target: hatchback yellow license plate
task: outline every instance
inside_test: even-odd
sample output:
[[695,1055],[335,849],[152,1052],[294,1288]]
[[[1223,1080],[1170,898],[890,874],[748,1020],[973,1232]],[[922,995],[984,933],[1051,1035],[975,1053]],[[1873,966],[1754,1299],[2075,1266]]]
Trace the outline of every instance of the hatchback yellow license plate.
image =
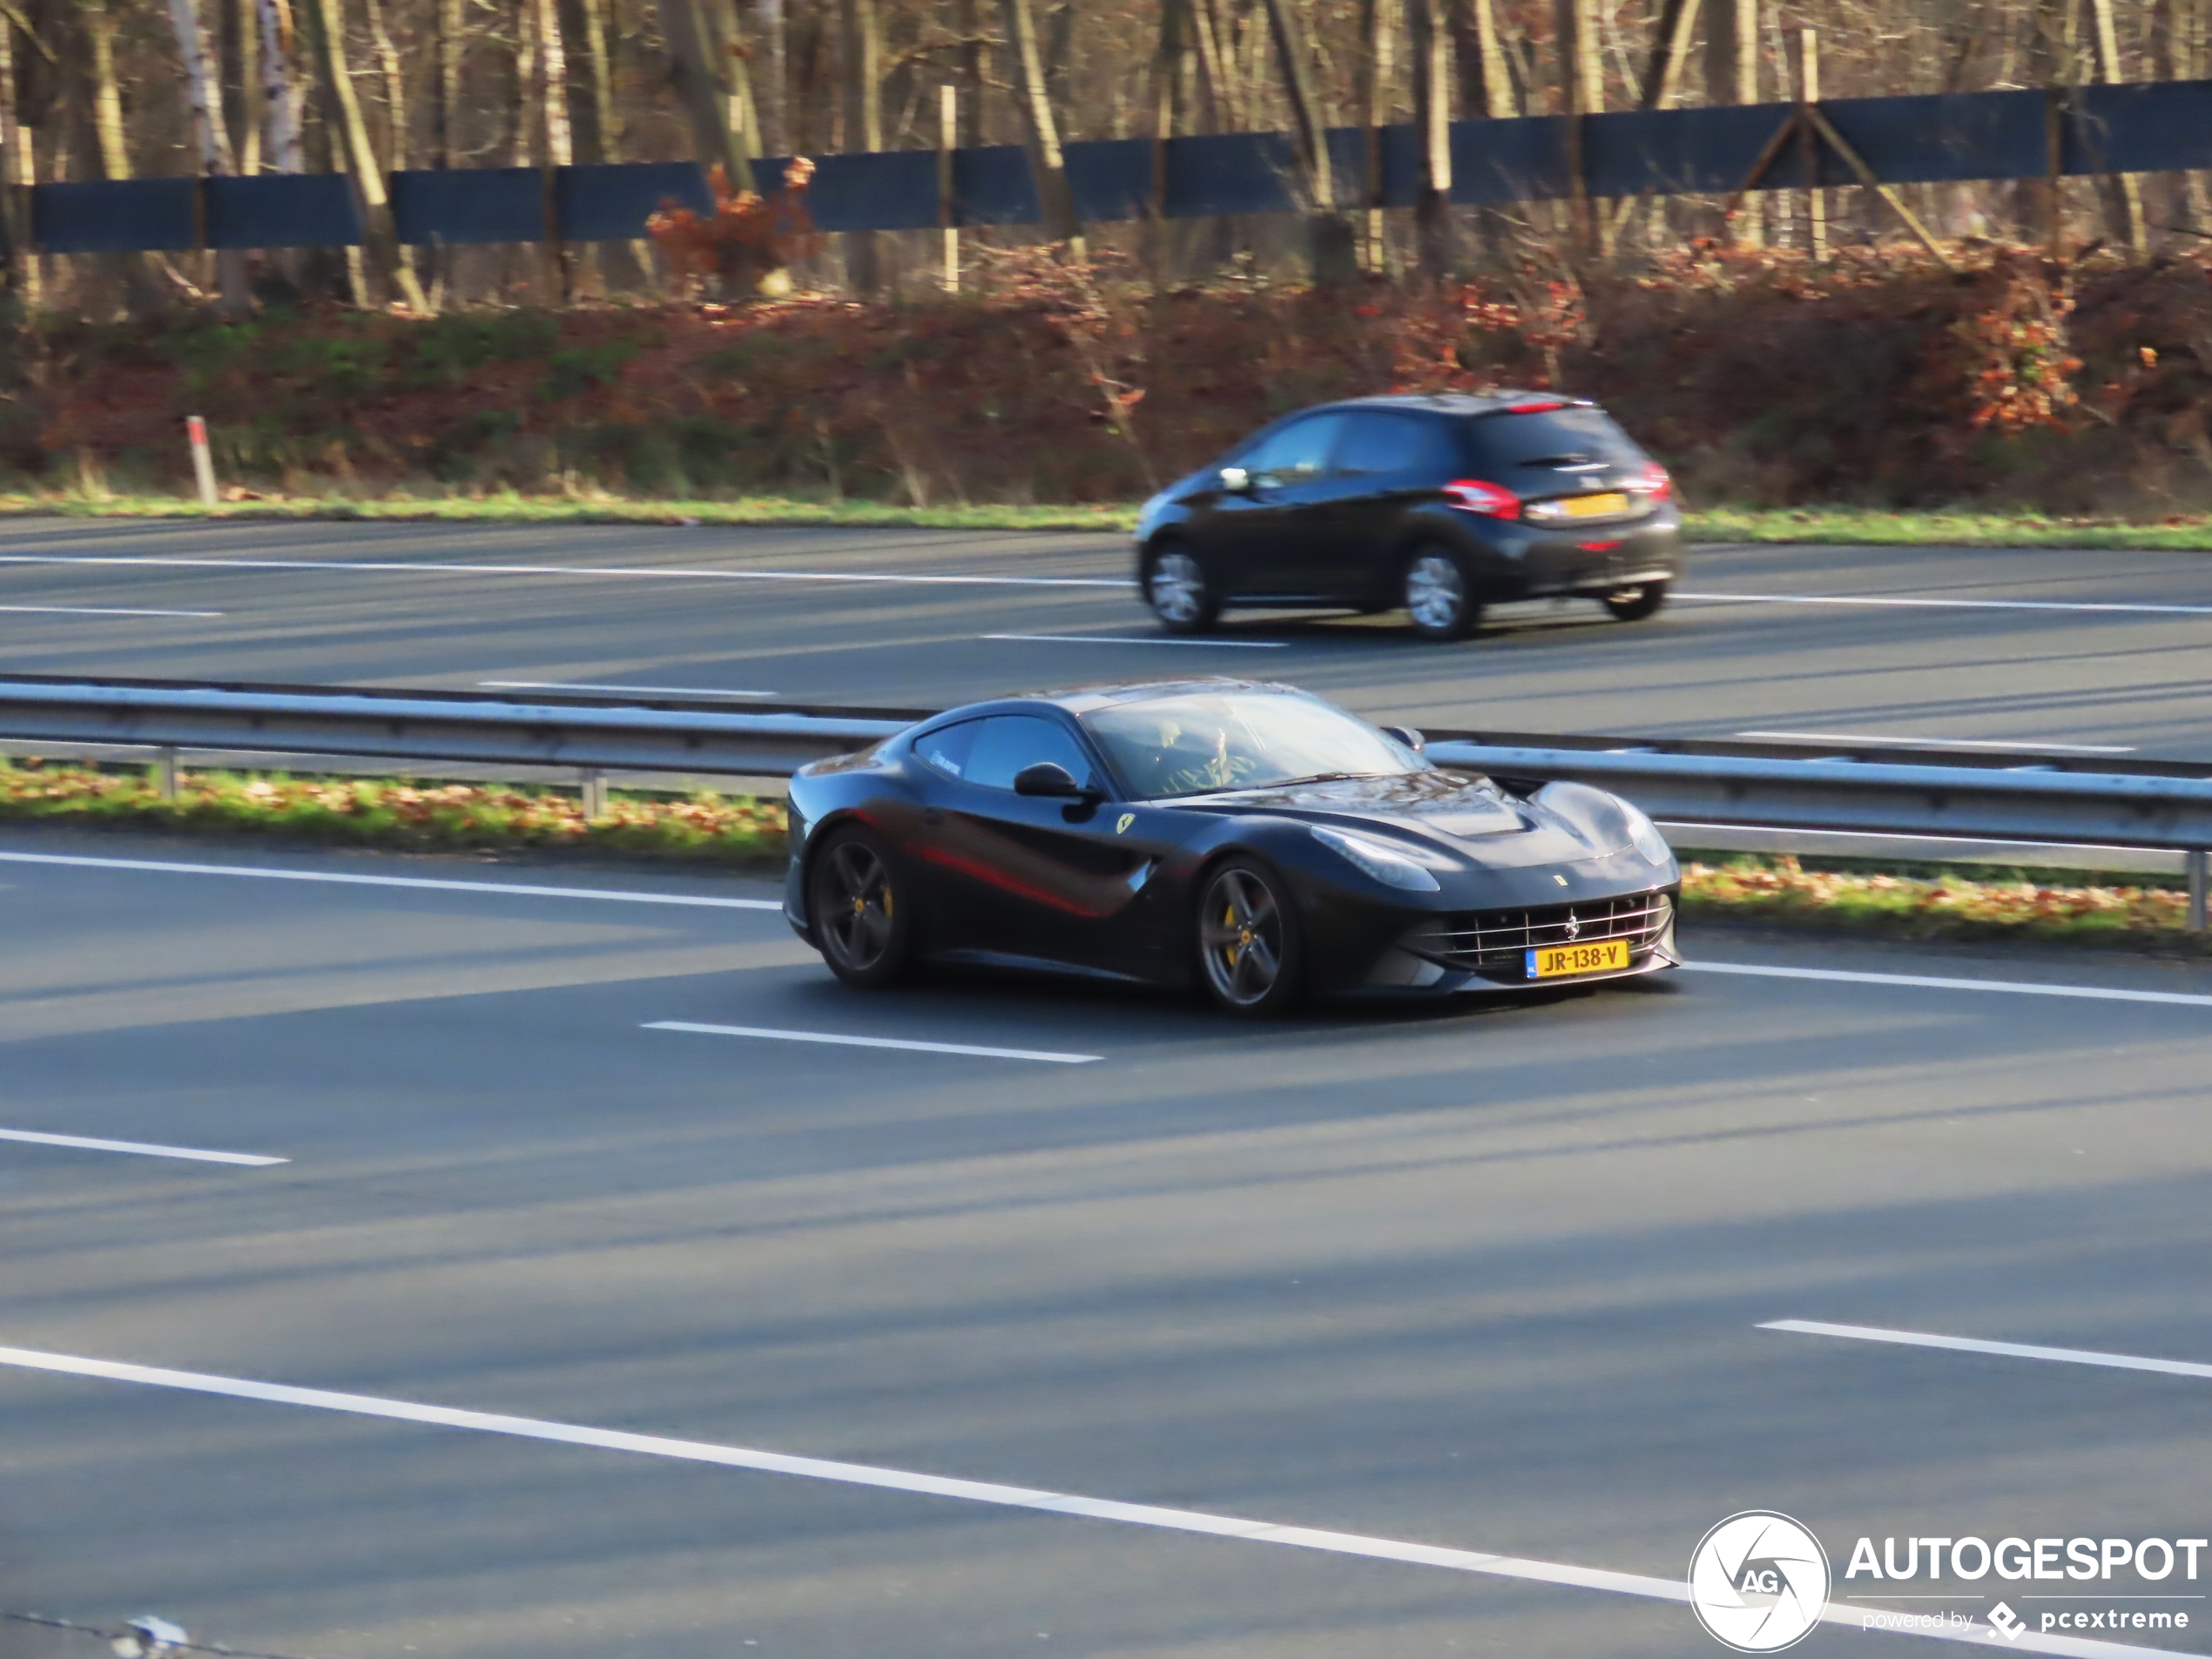
[[1527,953],[1527,974],[1530,979],[1571,976],[1593,973],[1626,970],[1631,964],[1628,941],[1616,939],[1581,945],[1566,945],[1530,949]]
[[1578,518],[1612,516],[1625,512],[1629,506],[1628,497],[1622,493],[1612,492],[1566,498],[1561,503],[1565,517]]

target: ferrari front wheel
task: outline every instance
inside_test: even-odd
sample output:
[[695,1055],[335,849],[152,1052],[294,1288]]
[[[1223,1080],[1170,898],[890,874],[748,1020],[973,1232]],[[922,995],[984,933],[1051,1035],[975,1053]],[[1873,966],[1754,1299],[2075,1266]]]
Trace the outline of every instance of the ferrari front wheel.
[[1246,1016],[1268,1016],[1284,1012],[1297,1001],[1303,988],[1303,965],[1296,918],[1281,876],[1252,859],[1231,858],[1209,873],[1198,914],[1197,943],[1204,981],[1216,1004],[1226,1011]]
[[912,907],[888,846],[873,833],[860,829],[836,832],[813,859],[809,887],[809,914],[817,945],[832,972],[846,985],[871,989],[895,981],[909,965],[912,942]]

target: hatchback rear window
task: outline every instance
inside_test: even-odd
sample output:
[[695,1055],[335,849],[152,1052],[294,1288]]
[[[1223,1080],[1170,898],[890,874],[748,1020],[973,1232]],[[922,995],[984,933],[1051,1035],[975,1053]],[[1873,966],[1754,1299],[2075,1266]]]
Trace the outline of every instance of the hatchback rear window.
[[1568,406],[1526,413],[1504,413],[1477,418],[1471,424],[1482,454],[1494,465],[1506,468],[1581,462],[1635,463],[1648,457],[1610,417],[1597,408]]

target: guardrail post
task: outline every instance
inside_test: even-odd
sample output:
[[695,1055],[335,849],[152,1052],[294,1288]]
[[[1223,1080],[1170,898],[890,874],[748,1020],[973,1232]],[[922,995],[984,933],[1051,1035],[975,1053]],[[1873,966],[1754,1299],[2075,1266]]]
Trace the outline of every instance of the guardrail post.
[[587,822],[595,821],[604,817],[607,809],[607,793],[604,772],[596,769],[588,768],[581,770],[580,776],[583,814]]
[[156,754],[156,784],[158,798],[163,800],[176,800],[179,792],[178,751],[174,746],[158,747]]
[[2202,933],[2208,930],[2208,853],[2204,847],[2188,849],[2186,859],[2188,889],[2188,927],[2190,931]]

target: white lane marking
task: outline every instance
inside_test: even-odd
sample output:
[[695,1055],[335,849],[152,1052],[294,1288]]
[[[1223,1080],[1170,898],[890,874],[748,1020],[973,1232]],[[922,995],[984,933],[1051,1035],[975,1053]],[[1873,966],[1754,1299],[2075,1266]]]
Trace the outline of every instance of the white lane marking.
[[0,604],[0,613],[24,614],[212,618],[224,617],[226,613],[220,611],[127,608]]
[[291,870],[111,858],[0,852],[0,862],[186,874],[226,876],[347,885],[704,907],[781,911],[779,900],[578,888],[558,887]]
[[2138,614],[2212,615],[2212,605],[2162,604],[2128,603],[1979,600],[1898,597],[1817,596],[1678,592],[1674,597],[1679,600],[1714,603],[1991,610],[2007,610]]
[[1728,974],[1913,988],[2212,1008],[2212,995],[2107,988],[1949,977],[1700,961],[1682,963],[1684,970]]
[[979,637],[986,640],[1051,643],[1073,643],[1262,649],[1287,648],[1287,641],[1246,641],[1206,638],[1182,638],[1164,637],[1118,637],[1041,634],[995,633]]
[[[1315,1528],[761,1450],[30,1350],[0,1347],[0,1364],[25,1369],[713,1465],[810,1480],[1263,1544],[1683,1603],[1689,1600],[1686,1581],[1513,1557],[1499,1554]],[[2076,1656],[2171,1656],[2163,1650],[2027,1632],[2008,1644],[2015,1650]],[[1968,1622],[1951,1631],[1901,1632],[1986,1643],[1993,1636],[1987,1626]],[[1859,1629],[1869,1608],[1827,1608],[1824,1622]]]
[[253,1167],[264,1167],[287,1163],[287,1158],[19,1130],[0,1130],[0,1141]]
[[1103,1058],[1097,1055],[1035,1050],[944,1042],[671,1021],[649,1022],[643,1028],[649,1029],[830,1045],[1070,1064],[1092,1063]]
[[2081,1350],[1996,1341],[1814,1321],[1791,1319],[1763,1323],[1758,1329],[1841,1339],[2153,1372],[2201,1379],[2212,1379],[2212,1365]]
[[2101,754],[2121,754],[2136,752],[2136,745],[2085,745],[2056,742],[1939,738],[1791,731],[1746,731],[1735,733],[1737,738],[1824,742],[1834,741],[1947,748]]
[[0,554],[0,564],[84,565],[219,570],[309,571],[334,570],[381,573],[571,577],[806,583],[1094,588],[1133,590],[1133,579],[936,574],[842,573],[671,567],[604,567],[481,563],[440,561],[293,560],[168,556]]
[[774,698],[776,692],[769,691],[583,683],[547,682],[527,680],[481,680],[478,686],[491,689],[543,690],[737,698]]

